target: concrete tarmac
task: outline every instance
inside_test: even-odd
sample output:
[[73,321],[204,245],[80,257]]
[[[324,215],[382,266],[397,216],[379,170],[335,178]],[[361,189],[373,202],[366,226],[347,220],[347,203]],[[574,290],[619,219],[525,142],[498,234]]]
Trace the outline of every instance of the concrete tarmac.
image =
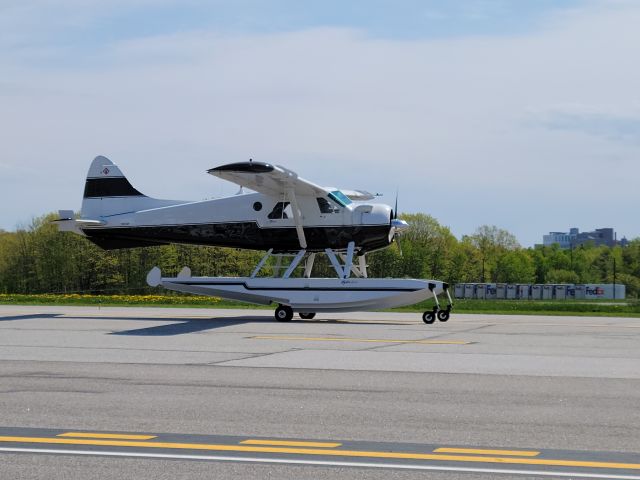
[[[628,318],[464,315],[454,314],[448,323],[423,324],[419,314],[378,313],[321,314],[312,321],[274,322],[271,311],[251,310],[0,306],[0,427],[0,451],[0,478],[50,478],[54,472],[66,478],[388,478],[423,477],[426,471],[401,469],[401,465],[427,467],[429,478],[495,478],[499,469],[505,477],[526,478],[571,474],[576,478],[640,478],[640,320]],[[95,445],[96,440],[51,440],[66,432],[151,435],[172,439],[161,457],[146,457],[157,446]],[[249,439],[341,444],[337,453],[282,452],[282,446],[270,446],[253,462],[238,443]],[[237,457],[226,461],[195,461],[178,457],[175,444],[204,445],[209,457],[222,455],[210,445],[223,445],[223,453]],[[456,458],[386,458],[382,453],[433,455],[438,448],[454,448]],[[65,449],[87,449],[94,453],[70,455]],[[107,456],[115,451],[132,455],[141,450],[140,457]],[[539,452],[532,463],[521,452]],[[368,451],[371,457],[352,457],[352,452]],[[388,471],[380,462],[394,463]]]

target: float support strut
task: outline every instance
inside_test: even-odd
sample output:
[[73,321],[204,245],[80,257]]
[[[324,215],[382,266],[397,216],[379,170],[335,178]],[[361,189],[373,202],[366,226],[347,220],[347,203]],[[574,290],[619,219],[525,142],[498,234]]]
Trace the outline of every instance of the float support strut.
[[262,258],[253,271],[251,275],[251,278],[255,278],[266,262],[271,255],[274,249],[270,248]]
[[291,263],[285,272],[282,278],[289,278],[295,269],[299,264],[304,256],[306,252],[306,250],[305,249],[301,249],[291,262]]

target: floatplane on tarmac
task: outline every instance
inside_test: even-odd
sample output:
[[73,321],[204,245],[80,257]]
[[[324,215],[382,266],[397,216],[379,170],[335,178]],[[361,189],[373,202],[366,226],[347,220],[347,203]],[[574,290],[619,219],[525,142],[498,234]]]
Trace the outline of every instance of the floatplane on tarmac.
[[[133,187],[116,165],[101,155],[92,161],[86,180],[80,217],[76,219],[73,210],[60,210],[59,230],[79,233],[106,250],[176,243],[229,247],[267,251],[249,277],[193,277],[187,266],[174,278],[163,277],[157,266],[148,273],[147,284],[177,291],[213,296],[265,305],[276,303],[275,318],[279,321],[290,321],[296,311],[302,319],[311,319],[318,312],[371,310],[409,305],[434,297],[436,306],[423,314],[423,322],[448,321],[452,306],[448,284],[441,281],[412,279],[367,278],[366,253],[390,246],[409,225],[397,217],[397,209],[374,201],[376,196],[365,191],[321,187],[280,166],[252,161],[229,164],[210,169],[208,173],[241,186],[239,194],[230,197],[200,201],[160,200],[146,196]],[[327,256],[337,275],[332,278],[312,278],[315,259],[320,253]],[[273,255],[275,259],[272,277],[258,276]],[[444,291],[449,304],[441,309],[436,296]],[[302,277],[293,276],[298,267],[302,270]],[[253,193],[244,193],[243,188],[251,189]]]

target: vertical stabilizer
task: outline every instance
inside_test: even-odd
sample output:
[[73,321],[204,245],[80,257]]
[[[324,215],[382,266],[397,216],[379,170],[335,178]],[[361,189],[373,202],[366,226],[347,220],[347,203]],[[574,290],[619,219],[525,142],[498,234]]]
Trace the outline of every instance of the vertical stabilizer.
[[134,188],[122,173],[120,169],[107,158],[103,156],[98,156],[93,161],[90,166],[85,185],[84,196],[85,199],[90,198],[138,196],[145,196],[140,192]]
[[132,186],[117,165],[104,156],[98,156],[92,161],[86,179],[80,218],[87,219],[98,219],[165,205],[179,203],[171,201],[159,200],[148,197]]

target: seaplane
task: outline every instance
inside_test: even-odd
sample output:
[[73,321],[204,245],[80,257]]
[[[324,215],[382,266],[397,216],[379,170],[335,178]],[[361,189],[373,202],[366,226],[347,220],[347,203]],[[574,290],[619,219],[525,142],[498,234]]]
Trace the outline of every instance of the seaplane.
[[[91,163],[86,180],[79,218],[70,210],[60,210],[57,222],[60,231],[70,231],[84,236],[100,247],[107,250],[177,243],[226,247],[264,251],[264,255],[248,277],[212,277],[192,276],[190,269],[185,266],[175,278],[163,277],[160,268],[154,267],[147,275],[148,285],[186,293],[212,296],[263,305],[276,305],[275,320],[290,321],[296,312],[301,319],[313,319],[316,313],[375,310],[411,305],[433,297],[436,305],[423,313],[422,320],[428,324],[449,319],[453,304],[446,281],[397,278],[368,278],[366,257],[368,253],[388,247],[411,226],[398,217],[397,198],[395,208],[377,201],[377,196],[363,190],[342,190],[332,187],[323,187],[304,179],[285,167],[252,160],[222,165],[208,170],[209,174],[241,186],[237,195],[199,201],[164,200],[148,197],[136,189],[113,162],[99,155]],[[333,278],[317,278],[312,275],[317,255],[326,255],[335,273]],[[444,292],[449,304],[442,308],[437,296]]]

